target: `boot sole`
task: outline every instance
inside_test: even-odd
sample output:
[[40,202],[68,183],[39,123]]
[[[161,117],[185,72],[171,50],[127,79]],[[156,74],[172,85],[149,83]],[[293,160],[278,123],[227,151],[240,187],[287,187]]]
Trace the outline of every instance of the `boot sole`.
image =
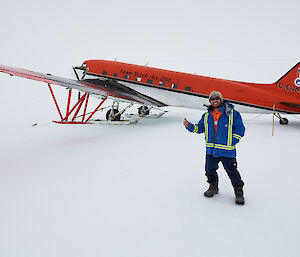
[[235,201],[236,204],[239,205],[244,205],[245,202],[244,201],[240,202],[239,201]]
[[206,195],[204,192],[204,196],[210,198],[219,193],[218,192],[218,191],[212,195]]

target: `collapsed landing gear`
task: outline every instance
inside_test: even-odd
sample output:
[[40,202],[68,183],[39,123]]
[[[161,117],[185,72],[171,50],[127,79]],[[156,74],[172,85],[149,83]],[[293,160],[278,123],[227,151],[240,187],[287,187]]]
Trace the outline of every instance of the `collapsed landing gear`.
[[[87,112],[87,109],[89,101],[89,94],[85,93],[81,97],[81,94],[76,104],[72,108],[71,105],[72,91],[70,88],[68,94],[66,115],[63,115],[59,107],[52,89],[50,84],[48,84],[49,89],[53,99],[59,115],[60,119],[59,121],[54,121],[55,123],[64,124],[96,124],[94,123],[103,124],[112,124],[119,125],[123,124],[127,125],[137,123],[139,120],[147,115],[147,117],[160,117],[168,111],[164,111],[158,114],[150,114],[150,110],[154,107],[143,106],[139,111],[139,115],[127,115],[127,119],[121,119],[121,117],[125,111],[134,105],[131,102],[127,107],[119,109],[119,103],[115,102],[110,106],[105,107],[100,109],[102,105],[107,99],[107,97],[104,97],[96,108],[91,112]],[[106,120],[96,119],[91,119],[96,112],[104,110],[104,109],[109,108],[106,114]],[[78,115],[80,111],[82,106],[84,106],[83,115]]]
[[138,114],[141,116],[146,116],[150,114],[150,108],[148,106],[144,106],[144,105],[138,108]]
[[123,112],[121,113],[119,110],[119,103],[117,103],[113,102],[113,103],[110,110],[107,111],[106,116],[106,120],[109,121],[120,121],[121,119],[121,115]]
[[109,121],[121,121],[121,115],[129,108],[133,105],[132,103],[130,104],[125,108],[121,111],[119,111],[119,103],[116,103],[114,102],[111,107],[111,109],[107,111],[106,116],[106,120]]
[[279,119],[279,123],[283,125],[287,125],[288,123],[288,119],[283,117],[281,117],[280,113],[275,113],[274,115]]
[[119,114],[119,110],[117,109],[111,109],[107,111],[106,116],[106,120],[109,121],[107,120],[114,121],[120,121],[121,119],[121,114]]

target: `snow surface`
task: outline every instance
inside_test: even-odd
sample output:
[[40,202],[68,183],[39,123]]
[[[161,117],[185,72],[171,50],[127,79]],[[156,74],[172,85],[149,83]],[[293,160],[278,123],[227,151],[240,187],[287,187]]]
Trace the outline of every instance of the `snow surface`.
[[[291,256],[298,256],[299,226],[299,165],[298,154],[300,122],[299,118],[289,115],[290,124],[286,126],[275,125],[275,136],[272,137],[272,115],[243,115],[246,127],[246,135],[238,145],[238,165],[245,183],[246,206],[235,206],[232,188],[223,168],[219,168],[220,182],[220,193],[212,199],[204,198],[203,193],[207,187],[204,174],[204,162],[205,150],[203,136],[188,133],[182,125],[183,117],[187,117],[190,121],[197,122],[203,112],[169,107],[169,113],[158,119],[145,119],[134,125],[124,126],[100,125],[57,125],[43,120],[51,120],[55,110],[50,100],[50,96],[40,99],[43,103],[28,95],[4,106],[10,111],[4,114],[1,132],[0,209],[0,256],[203,256]],[[25,95],[27,90],[47,91],[47,87],[43,88],[29,83],[26,88],[11,80],[5,83],[13,85]]]
[[[276,119],[274,136],[272,136],[272,115],[242,114],[246,127],[246,134],[238,146],[238,167],[245,183],[245,206],[235,206],[233,190],[223,168],[219,168],[220,182],[220,193],[210,200],[202,196],[207,187],[204,171],[205,150],[203,136],[188,133],[182,125],[184,117],[196,123],[204,111],[169,107],[166,115],[159,119],[144,119],[131,126],[91,125],[60,125],[52,123],[58,117],[46,84],[0,74],[0,112],[1,116],[0,151],[0,257],[114,256],[142,257],[251,256],[299,256],[300,198],[299,175],[300,116],[286,115],[290,122],[287,126],[280,126]],[[0,50],[1,64],[69,77],[71,65],[79,65],[86,59],[112,59],[157,67],[223,78],[262,83],[274,82],[299,61],[299,1],[200,1],[111,1],[107,2],[98,1],[13,1],[2,3],[0,11],[1,31]],[[53,87],[61,104],[67,92],[64,88]]]

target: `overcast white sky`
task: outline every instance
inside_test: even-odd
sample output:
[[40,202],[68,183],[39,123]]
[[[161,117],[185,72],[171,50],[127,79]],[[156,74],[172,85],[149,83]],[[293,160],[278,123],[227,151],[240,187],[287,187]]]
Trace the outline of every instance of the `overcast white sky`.
[[[203,136],[189,134],[182,126],[183,116],[196,123],[203,112],[194,110],[173,108],[162,119],[144,120],[133,126],[61,126],[50,123],[58,117],[46,84],[0,74],[0,112],[2,121],[0,135],[0,256],[19,257],[28,256],[39,257],[126,256],[131,257],[204,256],[295,257],[299,255],[299,164],[299,117],[289,116],[290,124],[286,127],[275,125],[275,137],[271,137],[272,115],[255,116],[243,115],[247,133],[238,147],[239,168],[245,183],[246,205],[240,208],[234,205],[233,191],[224,170],[220,170],[220,194],[213,199],[204,199],[203,192],[207,187],[203,171],[205,150]],[[113,59],[142,65],[148,62],[150,66],[237,80],[256,82],[274,82],[300,60],[299,0],[203,1],[156,1],[114,1],[2,0],[0,7],[0,64],[71,77],[71,65],[79,65],[86,59]],[[66,90],[55,87],[55,92],[65,97]]]
[[300,41],[299,24],[299,14],[300,2],[296,0],[270,0],[262,1],[258,0],[246,1],[241,0],[183,1],[172,0],[162,1],[100,1],[92,0],[87,2],[79,1],[38,1],[34,0],[22,1],[11,0],[1,3],[0,16],[1,29],[0,52],[0,63],[20,67],[67,76],[70,74],[70,66],[81,64],[84,59],[109,59],[141,64],[147,63],[151,66],[219,77],[256,82],[272,82],[284,73],[300,59],[299,45]]

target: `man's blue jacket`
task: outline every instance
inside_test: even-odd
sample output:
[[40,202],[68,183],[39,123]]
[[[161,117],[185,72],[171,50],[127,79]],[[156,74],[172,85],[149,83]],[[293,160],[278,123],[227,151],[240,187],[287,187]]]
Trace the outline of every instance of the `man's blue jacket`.
[[198,124],[194,124],[190,123],[187,128],[190,132],[197,133],[205,133],[206,147],[206,153],[215,157],[236,157],[236,145],[244,135],[245,130],[240,113],[234,109],[233,105],[229,103],[224,103],[220,109],[222,113],[218,120],[217,129],[215,133],[214,121],[212,111],[212,106],[208,107],[208,111],[204,113],[201,119]]

